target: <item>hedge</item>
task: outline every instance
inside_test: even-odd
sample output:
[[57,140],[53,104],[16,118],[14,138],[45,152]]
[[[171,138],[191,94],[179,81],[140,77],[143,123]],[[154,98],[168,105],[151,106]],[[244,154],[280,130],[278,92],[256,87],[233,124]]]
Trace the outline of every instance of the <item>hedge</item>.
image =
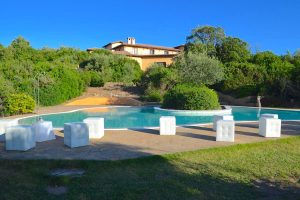
[[183,84],[176,86],[167,92],[164,96],[164,98],[162,107],[165,108],[171,109],[188,110],[209,110],[218,109],[221,107],[220,106],[217,93],[213,90],[208,88],[205,86],[194,86]]
[[32,113],[34,110],[35,106],[35,102],[32,97],[26,94],[22,93],[17,93],[19,94],[11,94],[5,99],[4,104],[4,113],[10,115],[21,114]]

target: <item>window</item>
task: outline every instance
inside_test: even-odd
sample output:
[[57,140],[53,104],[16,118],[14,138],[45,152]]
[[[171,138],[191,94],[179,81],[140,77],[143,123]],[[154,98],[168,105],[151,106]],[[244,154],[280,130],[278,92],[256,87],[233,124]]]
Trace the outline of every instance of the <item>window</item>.
[[169,53],[169,51],[165,50],[164,53],[166,55],[170,54]]
[[154,49],[150,49],[150,55],[154,55],[155,53]]
[[166,62],[155,62],[155,63],[163,66],[164,67],[168,66],[167,65]]
[[134,48],[133,51],[134,49],[134,54],[138,54],[138,48]]

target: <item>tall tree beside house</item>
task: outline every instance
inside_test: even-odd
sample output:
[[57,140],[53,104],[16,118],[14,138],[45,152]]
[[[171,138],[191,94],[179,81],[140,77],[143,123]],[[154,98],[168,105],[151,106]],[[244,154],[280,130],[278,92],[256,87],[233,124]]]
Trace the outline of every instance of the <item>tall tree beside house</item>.
[[186,47],[186,51],[189,52],[200,53],[204,53],[210,56],[214,56],[216,55],[216,51],[215,46],[220,44],[225,36],[224,30],[223,29],[219,27],[207,26],[198,26],[192,30],[192,34],[187,37]]
[[215,58],[211,58],[204,54],[198,54],[190,52],[186,53],[188,54],[182,54],[181,56],[177,57],[174,64],[175,68],[177,68],[179,74],[182,82],[195,84],[200,86],[203,85],[212,85],[217,83],[222,80],[224,75],[223,70],[222,64],[216,59]]
[[234,62],[246,62],[251,58],[251,54],[247,43],[238,38],[228,37],[227,37],[223,39],[221,43],[218,43],[216,46],[216,55],[219,60],[223,63]]

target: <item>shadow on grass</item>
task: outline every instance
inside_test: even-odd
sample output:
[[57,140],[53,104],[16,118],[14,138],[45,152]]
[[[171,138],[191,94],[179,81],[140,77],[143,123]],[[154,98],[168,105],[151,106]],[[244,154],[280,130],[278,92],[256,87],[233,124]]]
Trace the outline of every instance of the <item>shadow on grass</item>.
[[[222,151],[213,151],[208,160],[198,160],[197,157],[202,153],[181,154],[177,154],[173,156],[154,156],[143,158],[118,161],[98,161],[76,160],[29,160],[25,161],[9,160],[0,160],[0,189],[1,199],[93,199],[170,199],[174,200],[181,199],[261,199],[274,199],[273,192],[270,192],[270,186],[274,192],[275,190],[277,199],[293,199],[297,193],[297,187],[283,187],[280,183],[274,186],[269,184],[268,181],[244,182],[231,179],[223,175],[219,172],[237,174],[237,177],[243,176],[245,172],[239,170],[239,165],[232,166],[225,163],[218,163],[218,159],[213,161],[215,153]],[[56,169],[83,169],[86,173],[80,177],[55,177],[49,176],[49,172]],[[49,186],[66,187],[68,191],[60,196],[49,194],[45,191]],[[137,149],[130,148],[127,146],[118,145],[119,150],[118,154],[122,151],[132,151],[132,153],[144,153]],[[101,151],[96,154],[92,151],[87,151],[86,156],[101,154]],[[113,146],[107,146],[108,150],[116,151]],[[82,149],[76,149],[73,153],[80,153]],[[230,147],[229,151],[234,151],[235,147]],[[206,153],[202,155],[210,156]]]
[[300,199],[300,186],[296,184],[293,185],[277,182],[266,180],[257,180],[253,182],[255,188],[265,196],[266,197],[262,199],[276,200],[287,199]]
[[[212,175],[204,169],[191,173],[188,171],[196,167],[205,168],[205,166],[197,165],[193,163],[184,162],[184,168],[179,168],[173,165],[169,160],[159,156],[152,156],[154,157],[130,160],[109,162],[110,161],[14,161],[6,161],[0,165],[0,173],[3,177],[0,182],[2,199],[36,199],[37,196],[41,199],[57,199],[57,196],[45,193],[48,186],[65,187],[68,189],[67,193],[61,195],[59,199],[170,199],[174,200],[191,199],[253,199],[268,197],[269,194],[261,186],[259,189],[252,184],[247,184],[230,180],[220,176]],[[79,178],[65,177],[52,177],[48,175],[49,171],[57,168],[76,169],[80,168],[86,170],[86,174]],[[278,197],[289,197],[287,193],[276,187]],[[3,176],[4,172],[13,174]]]

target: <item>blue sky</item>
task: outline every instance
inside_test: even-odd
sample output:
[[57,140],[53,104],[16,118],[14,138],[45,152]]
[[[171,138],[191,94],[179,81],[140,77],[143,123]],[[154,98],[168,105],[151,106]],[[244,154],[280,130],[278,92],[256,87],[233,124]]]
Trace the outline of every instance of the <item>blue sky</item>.
[[126,1],[116,0],[104,1],[90,0],[86,1],[56,0],[41,1],[33,0],[20,1],[12,0],[2,0],[0,6],[0,43],[6,46],[15,38],[20,35],[28,39],[34,48],[69,46],[84,49],[91,47],[100,47],[111,41],[120,40],[125,40],[127,36],[134,36],[138,43],[144,43],[169,46],[175,46],[184,43],[187,36],[196,25],[210,25],[223,27],[227,35],[238,37],[248,42],[253,51],[271,50],[278,54],[283,54],[288,50],[292,52],[300,48],[300,0],[228,0],[224,1],[180,0],[130,0]]

